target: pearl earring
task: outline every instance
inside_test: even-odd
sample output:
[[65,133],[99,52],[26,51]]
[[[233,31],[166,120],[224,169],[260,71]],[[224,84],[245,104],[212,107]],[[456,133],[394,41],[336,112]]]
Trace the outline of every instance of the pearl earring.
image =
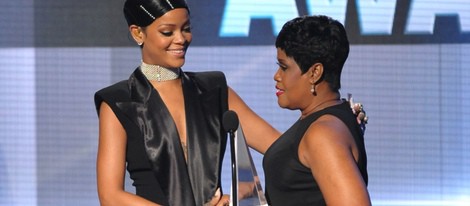
[[312,86],[310,91],[315,97],[317,94],[315,90],[315,84],[312,84]]

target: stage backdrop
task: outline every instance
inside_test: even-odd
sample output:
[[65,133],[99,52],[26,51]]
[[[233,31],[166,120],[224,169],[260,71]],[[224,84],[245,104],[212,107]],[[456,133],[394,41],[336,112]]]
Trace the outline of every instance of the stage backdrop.
[[[281,131],[285,131],[299,116],[299,112],[280,109],[276,103],[273,75],[277,68],[274,44],[275,36],[284,22],[296,16],[310,14],[324,14],[332,16],[345,24],[352,44],[350,56],[345,66],[342,78],[342,97],[351,92],[357,101],[363,103],[370,119],[365,136],[368,155],[369,189],[373,205],[468,205],[470,200],[470,3],[466,0],[225,0],[187,0],[191,7],[194,41],[188,52],[185,71],[219,70],[225,72],[229,83],[255,111]],[[98,137],[98,121],[93,102],[94,91],[127,77],[140,63],[139,49],[130,39],[122,12],[123,0],[16,0],[0,1],[0,206],[45,205],[91,206],[99,204],[96,191],[95,166]],[[223,187],[226,192],[230,191],[230,160],[228,152],[224,167]],[[263,186],[262,155],[252,151]],[[133,191],[131,183],[127,178],[126,189]]]

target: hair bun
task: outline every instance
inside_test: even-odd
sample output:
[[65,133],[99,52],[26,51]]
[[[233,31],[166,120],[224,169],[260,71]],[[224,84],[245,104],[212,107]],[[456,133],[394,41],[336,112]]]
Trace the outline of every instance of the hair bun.
[[156,19],[160,17],[169,11],[178,8],[186,8],[189,12],[189,9],[185,1],[186,0],[127,0],[124,4],[123,10],[128,26],[135,25],[144,27],[149,25]]

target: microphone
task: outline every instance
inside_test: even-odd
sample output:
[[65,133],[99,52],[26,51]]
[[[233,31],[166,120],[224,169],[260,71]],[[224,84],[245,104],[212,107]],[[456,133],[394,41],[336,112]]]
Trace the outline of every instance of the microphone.
[[230,110],[227,110],[223,115],[223,122],[222,120],[223,126],[226,132],[235,132],[238,128],[239,124],[239,120],[237,115],[234,111]]
[[229,133],[230,137],[231,160],[232,166],[232,194],[230,198],[231,198],[232,202],[232,206],[238,206],[238,188],[237,173],[236,156],[235,137],[235,132],[238,128],[239,124],[239,120],[237,115],[234,111],[230,110],[227,110],[223,115],[223,119],[222,123],[225,130],[225,131]]

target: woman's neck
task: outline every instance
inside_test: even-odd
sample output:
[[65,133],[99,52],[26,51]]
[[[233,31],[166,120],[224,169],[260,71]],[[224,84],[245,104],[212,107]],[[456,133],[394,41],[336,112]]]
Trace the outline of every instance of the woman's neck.
[[174,69],[167,68],[157,65],[147,64],[142,61],[140,68],[145,77],[150,81],[155,81],[159,82],[173,80],[180,78],[181,70],[180,68],[172,68]]
[[315,101],[313,101],[311,105],[305,109],[301,111],[301,119],[302,119],[308,116],[313,113],[320,111],[328,107],[329,107],[340,104],[342,102],[340,98],[340,95],[336,93],[336,94],[322,96],[318,96],[312,97]]

